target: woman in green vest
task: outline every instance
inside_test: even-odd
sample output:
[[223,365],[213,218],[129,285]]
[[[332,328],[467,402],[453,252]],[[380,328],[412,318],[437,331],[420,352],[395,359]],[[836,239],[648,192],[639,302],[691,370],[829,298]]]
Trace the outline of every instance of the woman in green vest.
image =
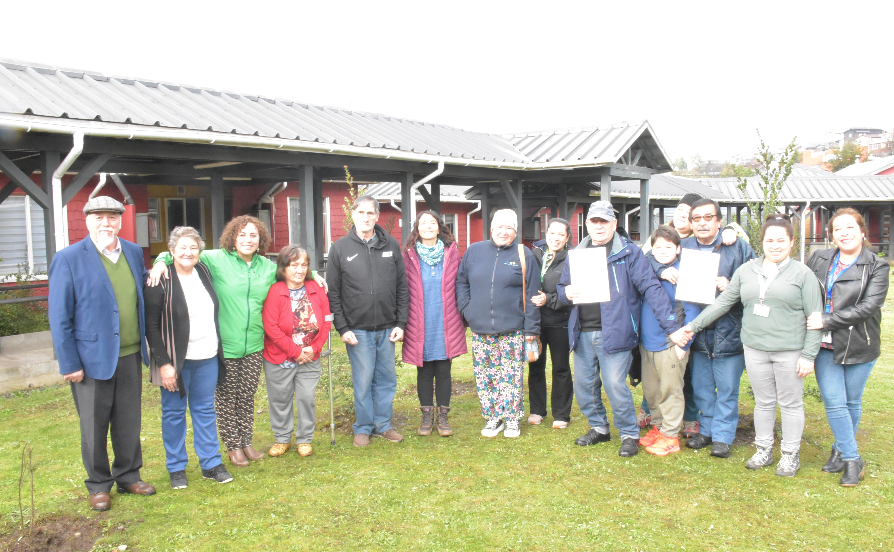
[[[261,221],[254,216],[244,215],[232,219],[225,227],[219,240],[219,249],[201,251],[201,262],[209,268],[220,304],[219,322],[226,367],[225,378],[218,382],[215,401],[220,436],[226,445],[229,458],[233,465],[243,467],[263,457],[252,445],[254,413],[254,397],[258,387],[263,360],[262,356],[264,332],[261,311],[270,287],[276,280],[276,263],[265,256],[272,242],[269,231]],[[150,277],[155,282],[167,269],[165,265],[172,263],[170,254],[165,253],[158,256]],[[314,279],[326,289],[325,282],[314,272]]]

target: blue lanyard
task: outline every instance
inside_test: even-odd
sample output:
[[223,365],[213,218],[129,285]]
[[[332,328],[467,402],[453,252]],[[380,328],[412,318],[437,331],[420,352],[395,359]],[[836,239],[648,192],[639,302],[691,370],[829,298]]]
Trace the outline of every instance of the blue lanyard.
[[825,307],[825,312],[830,314],[831,310],[832,289],[834,285],[844,272],[845,272],[856,263],[857,258],[849,264],[836,275],[835,276],[836,269],[838,266],[840,258],[840,250],[834,258],[828,274],[826,290],[827,299]]

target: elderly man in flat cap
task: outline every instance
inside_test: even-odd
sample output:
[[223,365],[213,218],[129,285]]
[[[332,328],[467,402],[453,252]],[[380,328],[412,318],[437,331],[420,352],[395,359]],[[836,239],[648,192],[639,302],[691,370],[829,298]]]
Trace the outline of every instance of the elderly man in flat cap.
[[[148,274],[144,265],[142,249],[137,245],[118,238],[125,206],[111,197],[99,196],[88,201],[84,208],[89,237],[56,253],[49,268],[49,320],[54,346],[63,378],[70,383],[80,422],[82,459],[87,473],[86,486],[90,495],[90,508],[99,511],[109,510],[111,505],[110,490],[115,483],[119,493],[153,495],[156,489],[141,480],[142,457],[140,440],[141,414],[142,364],[148,357],[145,340],[143,286]],[[107,445],[110,428],[114,460],[110,468]]]

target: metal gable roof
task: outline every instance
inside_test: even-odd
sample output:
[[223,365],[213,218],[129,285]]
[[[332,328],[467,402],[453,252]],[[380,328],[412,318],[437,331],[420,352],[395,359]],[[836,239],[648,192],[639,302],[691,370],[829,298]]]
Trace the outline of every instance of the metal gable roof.
[[[675,176],[670,174],[655,174],[650,177],[649,196],[653,199],[672,199],[677,200],[689,193],[697,193],[705,197],[721,201],[728,201],[729,197],[724,192],[706,185],[701,181],[684,177]],[[639,197],[640,189],[639,181],[635,180],[612,181],[612,196]]]
[[[824,177],[789,177],[782,189],[782,198],[784,202],[827,201],[843,202],[854,201],[894,201],[894,177],[886,176],[861,176],[853,177],[834,175]],[[700,179],[703,184],[713,187],[727,195],[733,203],[743,201],[736,185],[736,179],[732,178]],[[762,197],[758,185],[758,179],[754,177],[746,178],[748,195],[751,200],[756,200]]]
[[876,175],[883,171],[887,170],[894,167],[894,156],[874,159],[848,166],[838,171],[834,174],[838,176],[867,176]]
[[242,135],[395,150],[462,159],[512,163],[528,163],[528,159],[505,138],[499,135],[466,131],[457,128],[379,115],[196,87],[146,80],[107,76],[94,72],[61,69],[23,62],[0,60],[0,111],[13,114],[205,131]]
[[649,161],[656,170],[669,171],[672,167],[671,161],[656,138],[653,130],[647,121],[640,121],[609,126],[556,130],[511,134],[505,136],[517,149],[535,163],[553,163],[590,162],[595,164],[628,162],[621,157],[636,145],[643,152],[640,162]]

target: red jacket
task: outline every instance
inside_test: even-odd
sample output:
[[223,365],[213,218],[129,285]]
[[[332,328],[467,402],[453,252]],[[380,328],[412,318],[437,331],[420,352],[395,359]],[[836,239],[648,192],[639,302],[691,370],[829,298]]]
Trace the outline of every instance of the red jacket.
[[[413,248],[403,253],[409,294],[409,315],[402,348],[402,359],[406,363],[422,367],[425,330],[424,323],[424,300],[419,257]],[[460,256],[456,242],[445,248],[442,278],[442,291],[445,339],[447,357],[451,360],[467,352],[465,325],[456,305],[456,279],[460,261]]]
[[[293,316],[288,286],[285,282],[279,281],[271,286],[263,306],[262,317],[264,328],[264,341],[263,358],[274,364],[280,364],[286,360],[295,360],[301,355],[301,348],[292,340]],[[330,334],[331,322],[324,319],[331,313],[327,296],[316,282],[306,279],[305,287],[319,326],[319,332],[310,344],[314,354],[313,361],[318,359]]]

